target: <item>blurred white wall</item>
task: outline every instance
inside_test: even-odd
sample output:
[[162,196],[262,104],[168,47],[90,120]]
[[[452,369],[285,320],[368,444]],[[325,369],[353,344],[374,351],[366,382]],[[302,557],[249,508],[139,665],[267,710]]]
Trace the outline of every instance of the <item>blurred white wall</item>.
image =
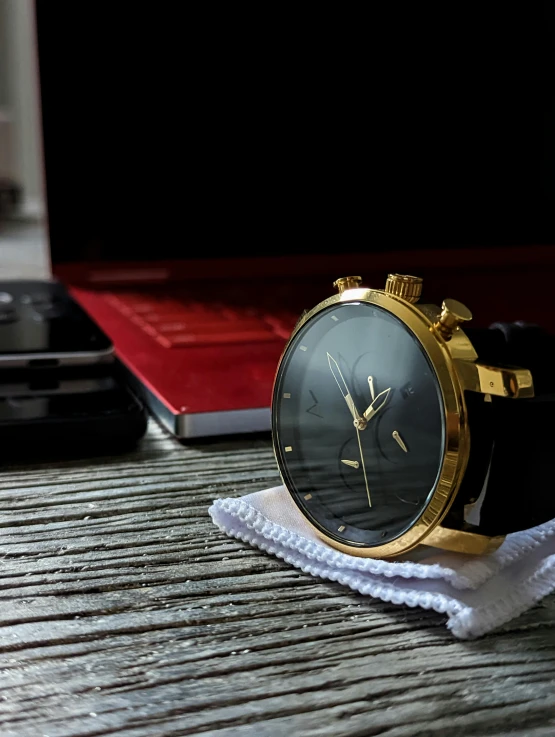
[[0,0],[0,172],[13,176],[23,189],[23,215],[40,217],[44,216],[44,205],[42,171],[42,146],[39,121],[40,109],[35,34],[34,3],[30,0]]

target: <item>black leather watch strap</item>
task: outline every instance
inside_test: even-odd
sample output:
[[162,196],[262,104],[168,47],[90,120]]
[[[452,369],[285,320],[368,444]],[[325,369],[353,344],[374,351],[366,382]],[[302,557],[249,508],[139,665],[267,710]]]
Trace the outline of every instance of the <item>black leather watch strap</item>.
[[555,338],[539,326],[522,322],[505,323],[499,322],[492,324],[488,329],[465,329],[466,333],[475,347],[480,362],[508,366],[516,366],[529,369],[533,375],[535,396],[552,393],[553,372],[548,357],[555,354]]
[[[555,517],[555,397],[551,385],[550,357],[555,354],[555,338],[536,326],[519,323],[497,323],[484,331],[466,331],[475,347],[481,362],[530,368],[534,382],[535,397],[530,399],[509,399],[494,397],[491,403],[484,402],[478,421],[489,425],[493,439],[493,450],[485,448],[484,452],[491,453],[488,482],[480,513],[479,532],[489,535],[499,535],[530,528]],[[471,445],[471,454],[478,449]]]

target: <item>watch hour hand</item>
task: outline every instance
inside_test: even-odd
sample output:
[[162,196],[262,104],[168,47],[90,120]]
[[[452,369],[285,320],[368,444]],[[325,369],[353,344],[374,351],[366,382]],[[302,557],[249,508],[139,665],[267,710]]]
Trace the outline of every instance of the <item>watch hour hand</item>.
[[368,421],[382,408],[387,401],[391,390],[391,388],[387,388],[378,394],[369,406],[365,411],[363,415],[364,419]]

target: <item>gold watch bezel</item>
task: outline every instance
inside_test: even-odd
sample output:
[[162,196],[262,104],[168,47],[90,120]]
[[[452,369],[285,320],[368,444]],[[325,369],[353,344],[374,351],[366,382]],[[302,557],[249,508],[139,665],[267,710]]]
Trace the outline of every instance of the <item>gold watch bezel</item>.
[[[323,301],[302,316],[289,339],[280,358],[274,379],[273,402],[275,395],[275,387],[280,368],[291,342],[302,327],[317,314],[333,305],[351,302],[364,302],[384,309],[402,321],[418,340],[435,371],[441,391],[445,416],[444,454],[438,481],[429,502],[416,522],[405,532],[393,540],[379,546],[363,547],[342,543],[327,535],[314,523],[292,494],[293,499],[305,518],[318,535],[331,546],[351,555],[375,558],[394,557],[407,552],[425,541],[430,534],[443,520],[456,496],[467,465],[470,447],[470,437],[464,395],[451,354],[445,341],[437,335],[430,320],[419,307],[385,291],[366,288],[355,288],[346,290]],[[279,469],[279,434],[276,429],[273,433],[273,450]]]

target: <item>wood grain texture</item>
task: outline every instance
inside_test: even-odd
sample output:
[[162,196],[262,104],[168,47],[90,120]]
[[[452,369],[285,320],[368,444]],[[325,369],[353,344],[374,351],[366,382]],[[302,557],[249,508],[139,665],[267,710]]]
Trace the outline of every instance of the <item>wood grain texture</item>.
[[250,737],[310,736],[519,735],[545,736],[555,734],[555,638],[553,597],[494,635],[469,643],[457,642],[446,630],[444,618],[434,613],[394,606],[356,595],[337,584],[316,580],[265,554],[224,536],[212,524],[206,510],[214,498],[241,494],[276,484],[279,478],[268,438],[234,440],[182,446],[152,422],[147,436],[136,452],[121,457],[21,466],[4,466],[0,479],[0,735],[23,737],[206,735]]

